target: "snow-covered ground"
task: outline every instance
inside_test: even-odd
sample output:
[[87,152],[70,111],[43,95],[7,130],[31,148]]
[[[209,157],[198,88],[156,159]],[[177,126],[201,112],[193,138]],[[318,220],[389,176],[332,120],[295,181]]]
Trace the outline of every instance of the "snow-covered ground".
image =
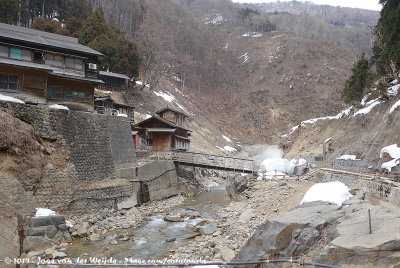
[[316,201],[321,201],[335,204],[342,207],[343,202],[347,200],[353,196],[349,193],[349,189],[344,183],[337,181],[333,182],[321,183],[314,184],[306,193],[301,203],[306,203]]
[[54,105],[50,105],[49,108],[56,109],[65,110],[69,110],[69,108],[65,106],[57,104],[52,104]]
[[264,36],[260,33],[256,32],[248,32],[244,34],[243,33],[242,37],[249,37],[256,38]]
[[359,160],[361,159],[356,159],[356,155],[345,155],[347,154],[343,155],[335,159],[342,160],[351,160],[356,161],[354,160]]
[[400,100],[398,100],[390,109],[390,113],[389,111],[390,115],[393,111],[394,113],[394,110],[398,108],[400,105]]
[[0,101],[5,101],[19,103],[24,104],[25,102],[19,99],[7,96],[0,94]]
[[223,139],[230,143],[231,141],[232,143],[232,140],[226,136],[224,135],[222,135]]
[[368,114],[374,107],[381,103],[382,102],[377,99],[374,100],[366,103],[367,107],[359,110],[352,116],[354,117],[358,115],[364,114]]

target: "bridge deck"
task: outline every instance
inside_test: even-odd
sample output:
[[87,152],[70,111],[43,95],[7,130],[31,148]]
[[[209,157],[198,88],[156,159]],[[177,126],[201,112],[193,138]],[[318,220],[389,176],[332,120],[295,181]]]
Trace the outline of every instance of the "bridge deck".
[[249,159],[237,158],[216,155],[200,153],[189,152],[171,151],[173,152],[156,152],[158,159],[172,160],[177,164],[212,169],[229,171],[241,173],[254,174],[254,160]]

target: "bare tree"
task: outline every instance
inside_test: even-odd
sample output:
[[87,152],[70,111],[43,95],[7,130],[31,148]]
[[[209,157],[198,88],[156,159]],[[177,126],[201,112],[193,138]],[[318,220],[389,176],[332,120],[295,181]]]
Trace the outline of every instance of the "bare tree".
[[140,50],[141,58],[140,69],[143,76],[143,83],[140,89],[143,90],[148,85],[150,92],[158,85],[162,76],[167,72],[168,66],[166,59],[162,55],[162,48],[160,44],[152,40],[147,36],[143,35],[140,39]]

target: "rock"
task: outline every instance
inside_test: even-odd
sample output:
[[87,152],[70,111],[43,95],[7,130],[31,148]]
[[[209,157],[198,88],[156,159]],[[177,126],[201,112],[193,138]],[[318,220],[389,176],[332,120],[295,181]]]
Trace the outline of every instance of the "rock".
[[176,241],[176,238],[170,238],[166,239],[166,242],[172,242]]
[[36,251],[37,250],[45,248],[51,245],[51,240],[47,239],[49,238],[38,236],[28,236],[30,237],[26,237],[23,243],[23,248],[24,252],[28,252],[34,250]]
[[240,215],[239,220],[240,222],[245,223],[249,221],[250,221],[250,220],[254,215],[254,210],[252,209],[248,209],[246,210]]
[[26,236],[44,236],[45,234],[45,230],[44,228],[36,227],[29,227],[24,230],[25,237]]
[[100,235],[98,234],[92,234],[89,236],[89,240],[92,241],[97,241],[101,240]]
[[129,209],[137,205],[137,200],[136,196],[133,196],[117,204],[117,206],[118,210],[127,209]]
[[191,239],[201,235],[200,233],[196,232],[195,233],[189,234],[185,236],[183,236],[183,239]]
[[51,226],[47,226],[46,232],[46,236],[51,239],[57,234],[58,230],[54,225],[49,225]]
[[115,240],[111,240],[113,241],[110,241],[110,244],[115,245],[119,243]]
[[52,242],[56,244],[59,244],[61,241],[64,235],[63,232],[59,231],[58,231],[54,237],[52,238]]
[[220,247],[220,252],[219,252],[221,255],[224,261],[228,262],[232,260],[235,256],[235,254],[233,250],[227,247],[222,247],[221,249]]
[[67,254],[63,252],[57,251],[55,251],[52,255],[53,258],[55,259],[59,258],[63,258],[67,256]]
[[285,186],[288,184],[284,181],[280,181],[276,183],[275,187],[280,187]]
[[72,242],[72,240],[71,236],[69,232],[65,231],[63,234],[63,237],[66,242]]
[[99,213],[99,217],[103,218],[103,219],[107,217],[108,212],[105,210],[101,210]]
[[229,182],[227,185],[226,189],[230,197],[235,199],[241,193],[245,191],[248,187],[249,176],[245,176],[239,175],[233,178],[230,178]]
[[215,232],[217,228],[217,223],[210,223],[212,224],[207,224],[203,226],[201,226],[199,227],[199,231],[201,235],[207,235],[211,234]]
[[89,224],[88,222],[85,222],[81,223],[77,225],[76,226],[77,232],[76,230],[77,236],[82,237],[80,238],[87,237],[89,234]]
[[66,231],[70,228],[65,224],[66,223],[57,225],[57,228],[61,231]]
[[63,216],[51,216],[52,220],[52,223],[55,225],[64,224],[65,222],[65,217]]
[[26,256],[26,258],[32,258],[37,256],[41,256],[41,255],[45,254],[45,251],[41,250],[39,251],[30,251]]
[[29,222],[28,226],[30,227],[34,227],[43,226],[51,225],[53,222],[51,217],[33,217]]
[[166,221],[175,222],[182,222],[184,221],[184,217],[179,213],[175,215],[168,215],[164,217],[165,222]]

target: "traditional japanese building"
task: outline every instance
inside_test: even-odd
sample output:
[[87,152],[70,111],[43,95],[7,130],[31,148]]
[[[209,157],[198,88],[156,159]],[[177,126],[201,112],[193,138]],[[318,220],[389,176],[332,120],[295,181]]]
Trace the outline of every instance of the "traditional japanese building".
[[27,103],[36,104],[62,104],[72,109],[93,111],[95,85],[104,83],[98,78],[99,72],[99,58],[102,54],[86,46],[79,44],[77,38],[69,37],[11,25],[0,23],[0,94],[11,96],[21,99]]
[[188,115],[173,108],[166,108],[157,112],[156,115],[132,126],[136,148],[150,149],[156,151],[184,150],[186,151],[190,149],[190,134],[191,130],[187,129],[183,125],[188,116]]

